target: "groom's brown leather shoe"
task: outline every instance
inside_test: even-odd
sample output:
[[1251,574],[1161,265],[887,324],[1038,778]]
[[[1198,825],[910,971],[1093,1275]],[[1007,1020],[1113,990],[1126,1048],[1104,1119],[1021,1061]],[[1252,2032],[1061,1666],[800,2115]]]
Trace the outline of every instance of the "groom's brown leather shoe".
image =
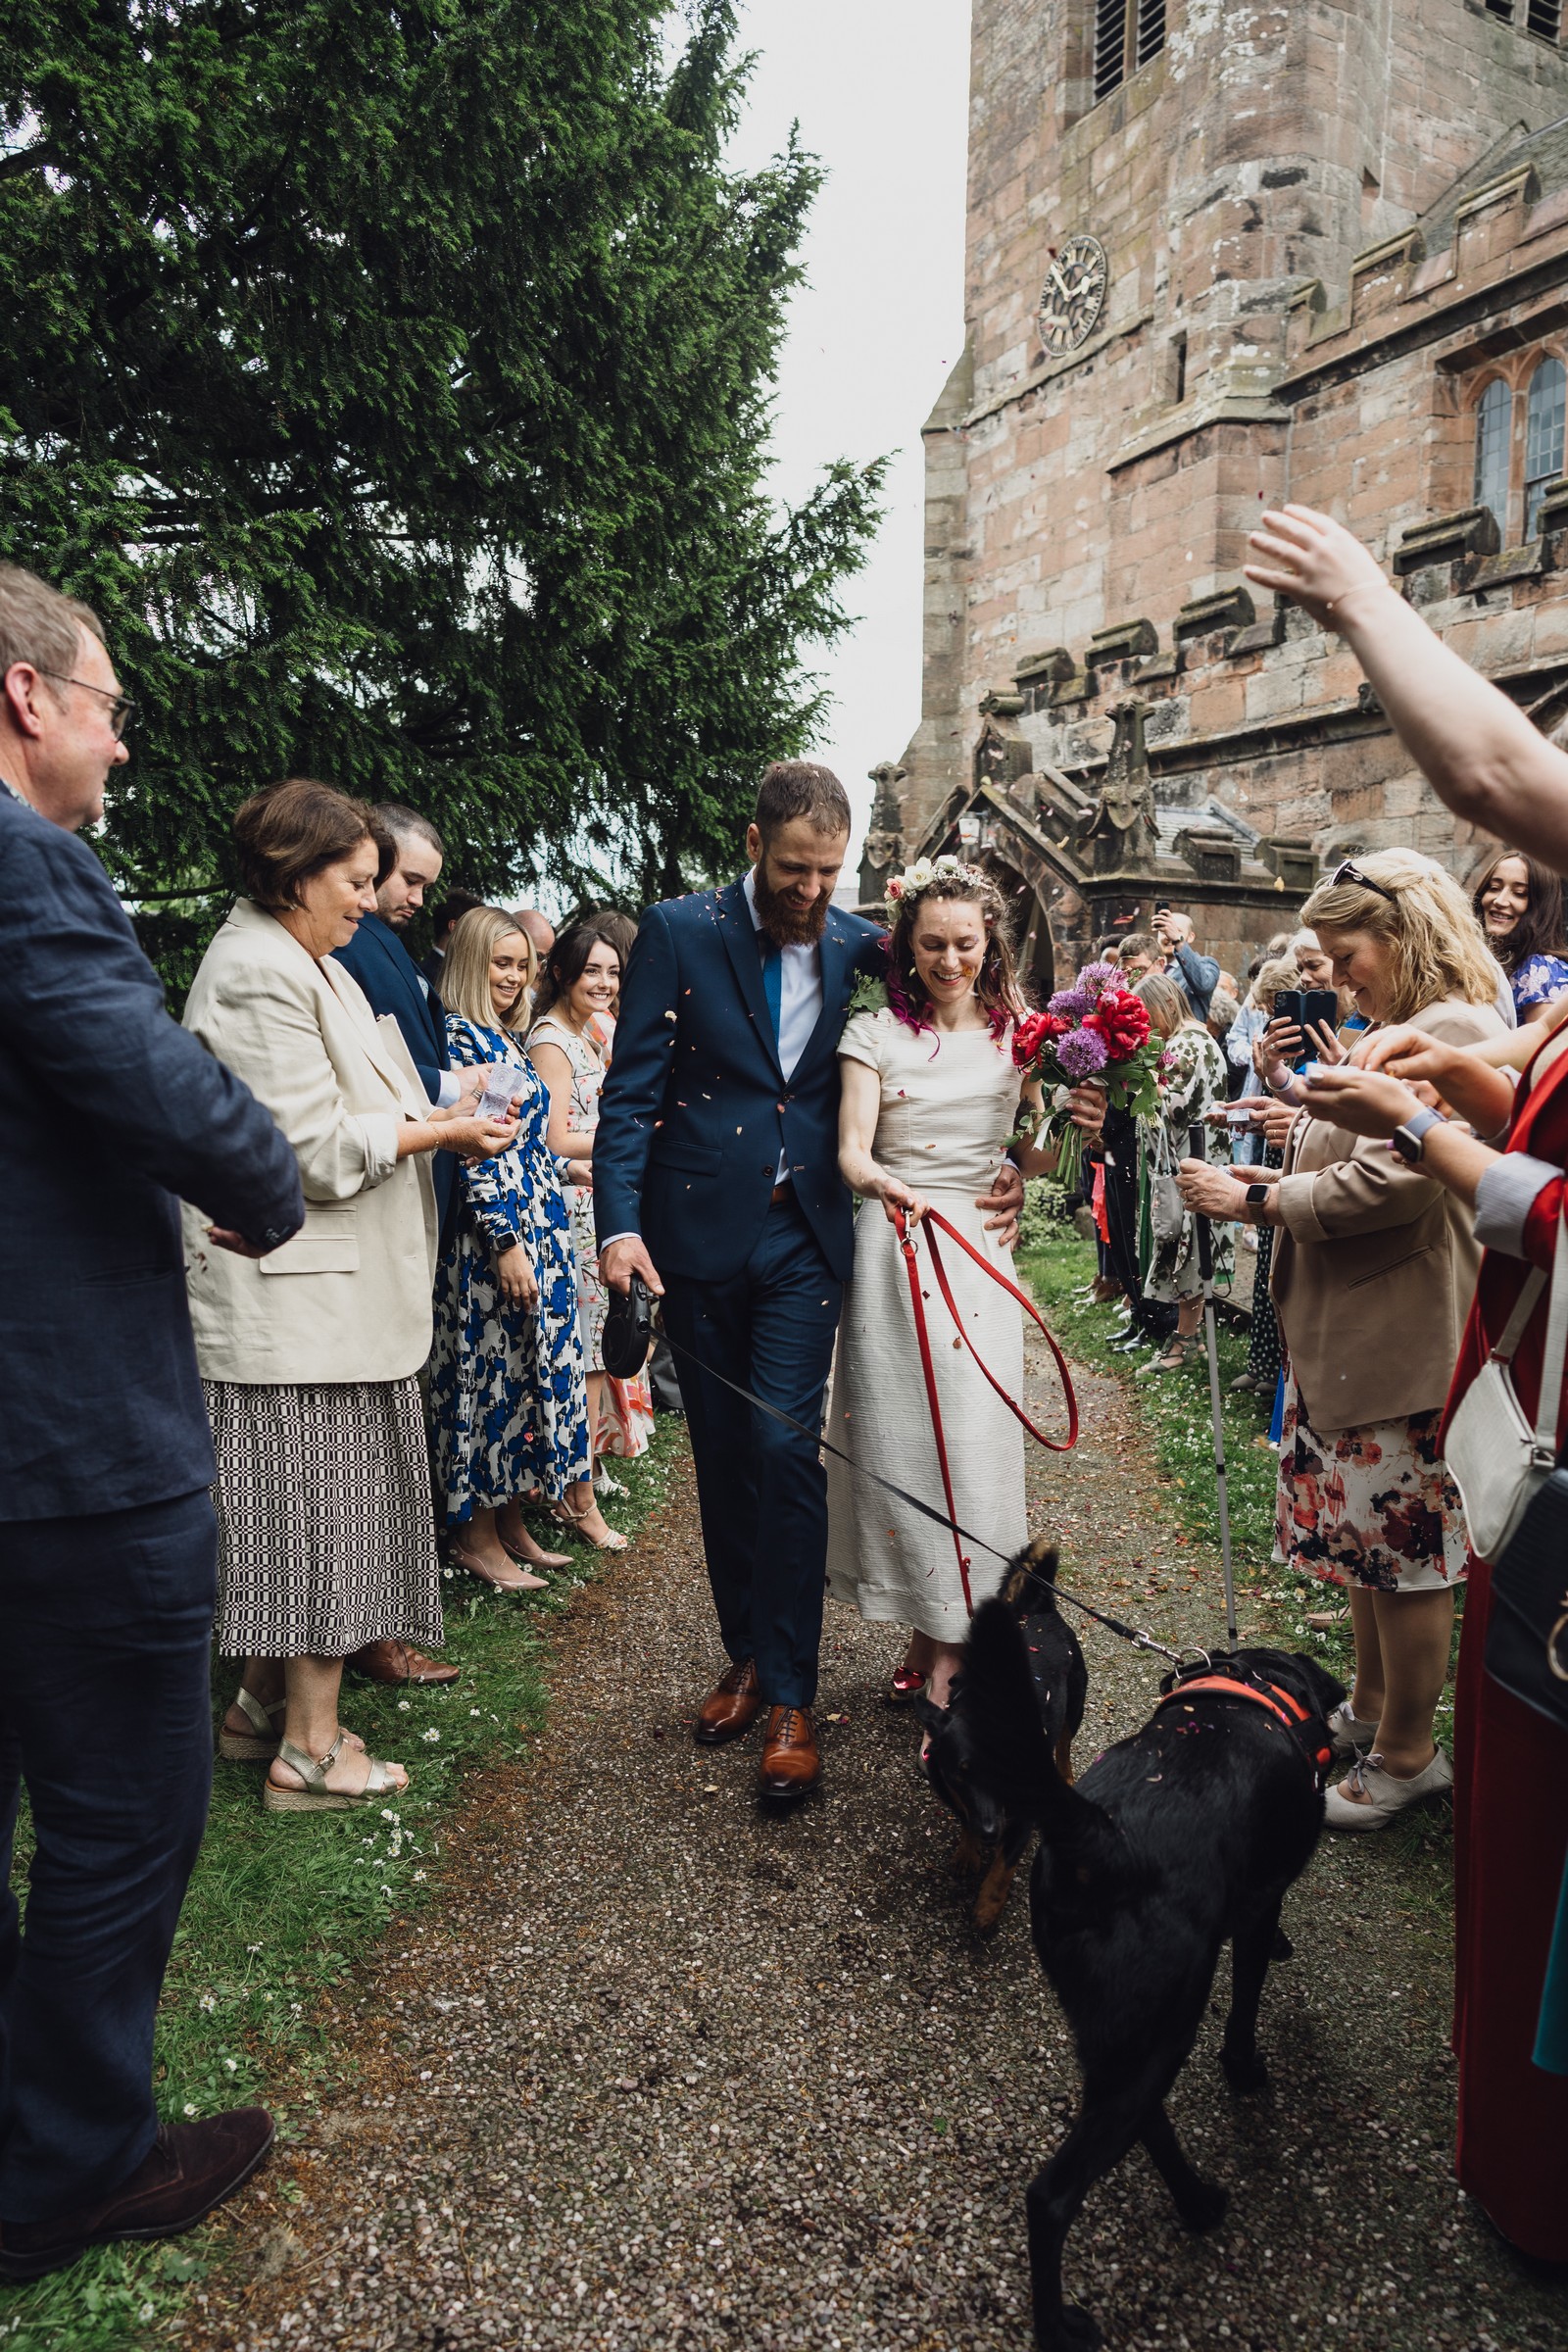
[[775,1705],[769,1710],[759,1775],[759,1793],[764,1798],[775,1802],[795,1800],[812,1792],[820,1783],[821,1765],[810,1709]]
[[699,1744],[721,1744],[739,1737],[749,1730],[761,1705],[755,1660],[749,1659],[731,1665],[703,1701],[694,1738]]
[[265,2110],[247,2107],[201,2121],[163,2126],[143,2163],[118,2190],[99,2202],[42,2224],[0,2224],[0,2278],[15,2281],[34,2278],[73,2264],[89,2247],[121,2239],[150,2239],[183,2233],[194,2226],[248,2180],[269,2154],[275,2132],[271,2116]]

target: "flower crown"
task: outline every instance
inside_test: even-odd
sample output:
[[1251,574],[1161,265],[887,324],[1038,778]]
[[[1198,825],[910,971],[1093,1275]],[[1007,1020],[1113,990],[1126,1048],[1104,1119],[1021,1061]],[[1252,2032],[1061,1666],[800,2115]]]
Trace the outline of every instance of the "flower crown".
[[922,858],[905,869],[903,873],[888,880],[885,895],[889,906],[897,906],[906,901],[916,899],[936,882],[954,879],[978,887],[987,884],[990,878],[982,868],[967,863],[952,854],[945,854],[933,859]]

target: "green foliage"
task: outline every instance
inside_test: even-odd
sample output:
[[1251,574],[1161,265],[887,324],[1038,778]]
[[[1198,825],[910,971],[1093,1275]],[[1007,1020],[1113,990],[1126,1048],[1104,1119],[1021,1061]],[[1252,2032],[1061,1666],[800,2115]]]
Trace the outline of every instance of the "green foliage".
[[684,49],[669,62],[659,0],[137,0],[107,11],[17,0],[0,56],[0,292],[12,327],[0,348],[0,550],[96,605],[140,715],[133,761],[114,791],[106,851],[120,886],[143,901],[180,892],[167,944],[177,960],[199,942],[204,897],[222,882],[227,816],[248,790],[290,769],[418,806],[449,838],[449,878],[495,891],[543,876],[640,902],[727,861],[760,762],[805,749],[819,709],[805,652],[847,625],[837,595],[874,527],[880,468],[834,465],[801,509],[779,515],[764,497],[769,383],[817,167],[795,145],[756,176],[727,172],[721,157],[746,69],[734,52],[734,0],[692,0]]

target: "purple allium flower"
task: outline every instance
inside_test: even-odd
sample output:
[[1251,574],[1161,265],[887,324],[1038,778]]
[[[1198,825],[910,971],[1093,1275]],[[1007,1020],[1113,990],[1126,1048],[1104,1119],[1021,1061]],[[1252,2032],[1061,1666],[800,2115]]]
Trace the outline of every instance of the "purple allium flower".
[[1058,1063],[1065,1079],[1072,1084],[1078,1084],[1104,1069],[1108,1059],[1107,1048],[1097,1032],[1079,1028],[1058,1041],[1055,1051]]
[[1094,1000],[1087,992],[1075,987],[1056,992],[1049,1001],[1047,1009],[1059,1017],[1077,1023],[1093,1008]]
[[1079,971],[1075,984],[1075,991],[1086,994],[1095,1002],[1107,987],[1123,985],[1119,967],[1103,962],[1092,962]]

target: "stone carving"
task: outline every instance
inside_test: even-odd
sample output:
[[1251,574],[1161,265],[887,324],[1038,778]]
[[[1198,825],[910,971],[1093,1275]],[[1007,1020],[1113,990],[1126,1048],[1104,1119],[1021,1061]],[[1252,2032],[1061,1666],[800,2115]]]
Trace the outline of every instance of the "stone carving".
[[859,902],[864,906],[884,899],[888,873],[902,869],[904,858],[903,811],[899,789],[908,771],[894,761],[882,761],[868,773],[876,791],[863,847],[859,872]]
[[1133,697],[1111,708],[1116,732],[1095,810],[1081,838],[1097,872],[1117,872],[1151,866],[1158,851],[1155,804],[1145,743],[1144,729],[1147,705]]

